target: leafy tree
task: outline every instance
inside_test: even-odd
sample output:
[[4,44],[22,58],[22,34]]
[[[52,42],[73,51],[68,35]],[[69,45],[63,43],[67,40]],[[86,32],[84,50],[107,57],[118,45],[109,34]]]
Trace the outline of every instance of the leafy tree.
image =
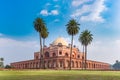
[[13,67],[9,66],[11,65],[7,65],[6,64],[5,69],[9,69]]
[[85,49],[85,63],[84,67],[86,70],[86,66],[87,54],[87,46],[92,42],[93,38],[92,36],[93,36],[90,31],[86,30],[82,32],[79,37],[79,40],[81,43],[85,48],[84,51]]
[[71,38],[71,42],[70,55],[70,64],[69,62],[70,66],[70,71],[71,69],[71,58],[72,52],[73,40],[73,36],[77,34],[78,33],[80,28],[79,27],[80,24],[77,22],[75,21],[77,20],[72,19],[67,23],[66,27],[67,25],[67,29],[66,29],[68,34],[72,36]]
[[117,59],[116,62],[113,66],[114,69],[116,70],[120,70],[120,63]]

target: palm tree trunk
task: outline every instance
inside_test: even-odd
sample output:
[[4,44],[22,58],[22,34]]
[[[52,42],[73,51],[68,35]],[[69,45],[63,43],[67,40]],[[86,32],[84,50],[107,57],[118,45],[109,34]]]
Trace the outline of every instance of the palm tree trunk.
[[40,56],[39,54],[40,58],[40,64],[39,66],[41,69],[42,65],[42,56],[41,58],[42,54],[42,44],[41,33],[39,33],[40,39]]
[[43,49],[45,46],[45,39],[43,37]]
[[82,62],[82,71],[84,67],[84,44],[83,47],[83,51]]
[[87,46],[85,46],[85,71],[87,67],[87,62],[86,64],[87,58]]
[[45,39],[43,37],[43,67],[45,70],[45,66],[44,57],[44,51],[45,43]]
[[73,40],[73,34],[72,37],[71,44],[70,55],[70,71],[71,69],[71,65],[72,59],[71,61],[72,52]]

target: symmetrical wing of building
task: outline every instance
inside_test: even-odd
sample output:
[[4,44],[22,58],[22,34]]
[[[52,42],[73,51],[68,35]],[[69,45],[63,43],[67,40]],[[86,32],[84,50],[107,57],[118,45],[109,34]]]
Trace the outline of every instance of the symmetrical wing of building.
[[[41,57],[39,52],[35,52],[34,55],[34,59],[30,60],[17,62],[11,63],[11,66],[17,69],[38,69],[40,68],[40,64],[43,62],[41,60],[43,59],[44,62],[44,67],[48,69],[69,69],[70,57],[70,45],[68,45],[66,41],[61,37],[58,38],[54,41],[53,42],[49,47],[44,47],[44,54],[43,56],[44,58],[42,58],[42,55]],[[75,46],[73,46],[72,54],[71,58],[72,56],[71,65],[72,69],[82,69],[84,65],[84,53],[83,53]],[[87,60],[87,69],[110,69],[110,65],[107,63],[90,60]]]

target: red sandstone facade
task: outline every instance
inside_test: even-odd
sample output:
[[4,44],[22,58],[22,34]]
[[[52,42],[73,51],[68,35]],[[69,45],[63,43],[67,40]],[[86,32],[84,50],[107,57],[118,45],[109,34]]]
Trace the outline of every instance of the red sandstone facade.
[[[64,38],[60,38],[56,39],[49,47],[44,47],[44,53],[43,58],[44,56],[43,60],[44,59],[45,68],[50,69],[69,69],[70,53],[70,46],[68,45],[67,44],[63,39]],[[11,66],[17,69],[39,69],[40,67],[41,57],[38,55],[40,55],[39,52],[35,52],[34,55],[34,59],[32,60],[30,60],[18,62],[11,63]],[[72,52],[72,58],[71,65],[72,69],[81,69],[83,68],[84,60],[84,53],[82,53],[79,49],[74,46]],[[99,62],[97,61],[87,60],[87,69],[101,69],[99,70],[106,69],[110,69],[110,65],[107,63]]]

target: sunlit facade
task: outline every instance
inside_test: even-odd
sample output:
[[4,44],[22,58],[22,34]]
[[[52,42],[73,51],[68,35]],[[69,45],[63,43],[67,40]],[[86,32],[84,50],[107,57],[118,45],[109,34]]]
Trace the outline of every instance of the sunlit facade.
[[[39,60],[43,59],[41,57],[43,57],[44,61],[44,67],[47,69],[69,69],[70,61],[70,43],[68,46],[68,43],[61,37],[57,38],[54,42],[53,40],[53,43],[48,46],[50,47],[44,47],[44,55],[42,56],[40,56],[40,53],[39,52],[35,52],[34,55],[34,59],[30,60],[17,62],[11,63],[11,66],[17,69],[39,69],[40,67],[41,61]],[[72,69],[82,69],[84,64],[84,53],[83,53],[75,46],[73,46],[72,55],[71,65]],[[87,69],[110,69],[110,65],[107,63],[90,60],[87,60]]]

